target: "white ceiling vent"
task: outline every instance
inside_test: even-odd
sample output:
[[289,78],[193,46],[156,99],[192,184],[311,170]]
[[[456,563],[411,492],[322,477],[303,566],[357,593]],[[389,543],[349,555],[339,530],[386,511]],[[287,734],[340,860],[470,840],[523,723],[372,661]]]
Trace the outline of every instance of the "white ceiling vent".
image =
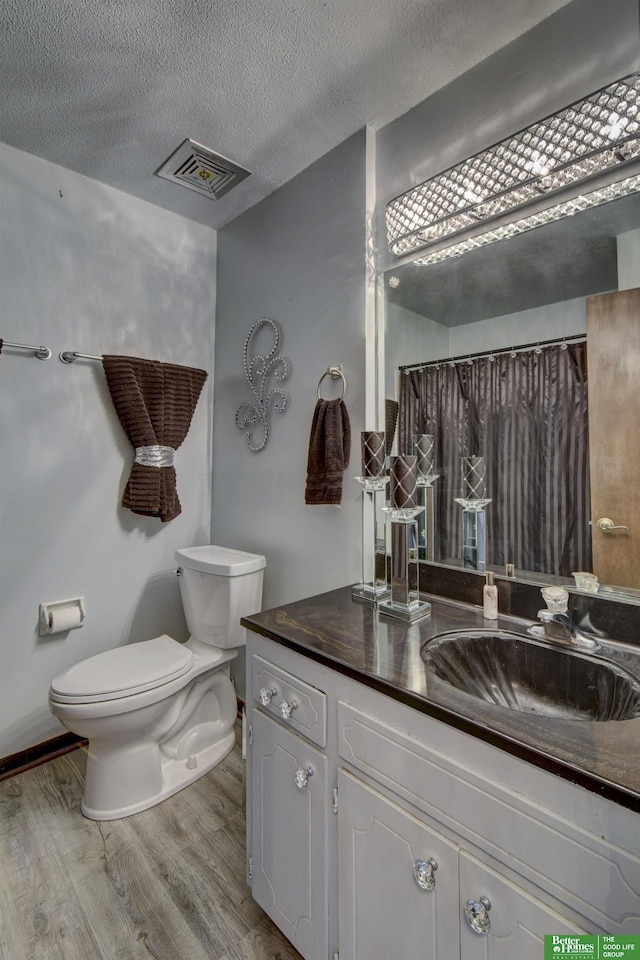
[[177,183],[215,200],[221,197],[249,175],[248,171],[237,165],[206,147],[189,139],[185,139],[178,149],[168,158],[156,172],[156,175]]

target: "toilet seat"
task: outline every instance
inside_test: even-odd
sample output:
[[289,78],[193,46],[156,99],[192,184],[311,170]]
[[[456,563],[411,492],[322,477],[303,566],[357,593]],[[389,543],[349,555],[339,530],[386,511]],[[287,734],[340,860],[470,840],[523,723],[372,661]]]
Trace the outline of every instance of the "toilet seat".
[[62,703],[78,704],[119,699],[161,686],[185,674],[192,665],[195,656],[188,648],[165,634],[156,638],[109,650],[84,660],[58,675],[51,684],[50,699]]

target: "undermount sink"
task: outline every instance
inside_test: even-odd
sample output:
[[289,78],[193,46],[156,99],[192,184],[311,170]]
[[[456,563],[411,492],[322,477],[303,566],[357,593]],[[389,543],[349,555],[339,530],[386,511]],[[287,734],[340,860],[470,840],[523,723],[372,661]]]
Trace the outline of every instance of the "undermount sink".
[[480,700],[516,711],[552,718],[591,721],[625,720],[640,716],[640,683],[616,664],[566,648],[558,647],[515,633],[479,629],[475,631],[457,631],[440,635],[427,642],[422,649],[422,659],[435,675],[452,686]]

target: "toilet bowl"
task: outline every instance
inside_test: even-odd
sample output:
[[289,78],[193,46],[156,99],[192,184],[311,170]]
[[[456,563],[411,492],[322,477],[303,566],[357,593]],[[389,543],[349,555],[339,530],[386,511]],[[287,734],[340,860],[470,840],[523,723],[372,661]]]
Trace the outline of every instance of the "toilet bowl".
[[240,618],[261,608],[264,557],[214,545],[176,550],[181,596],[190,636],[184,645],[165,635],[102,652],[67,669],[52,681],[49,692],[49,709],[68,729],[89,741],[82,813],[92,820],[120,819],[153,806],[195,781],[223,759],[235,745],[236,697],[228,667],[246,641]]

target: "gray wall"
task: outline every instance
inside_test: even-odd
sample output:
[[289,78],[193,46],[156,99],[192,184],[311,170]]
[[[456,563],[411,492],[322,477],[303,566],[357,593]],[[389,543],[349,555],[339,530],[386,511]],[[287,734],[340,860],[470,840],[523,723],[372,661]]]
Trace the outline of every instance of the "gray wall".
[[398,367],[422,361],[430,357],[436,358],[450,356],[450,330],[443,325],[393,303],[386,303],[385,311],[385,398],[398,398]]
[[[0,359],[0,408],[2,463],[0,478],[0,639],[3,657],[0,678],[0,757],[64,732],[47,708],[48,684],[58,672],[81,659],[127,642],[146,639],[164,632],[186,640],[173,557],[175,547],[207,542],[210,532],[211,452],[216,244],[215,232],[25,153],[0,145],[0,288],[2,292],[1,338],[49,346],[55,354],[46,363],[6,348]],[[210,373],[187,439],[176,455],[178,488],[183,514],[169,523],[138,517],[118,507],[133,453],[112,408],[100,364],[80,360],[67,367],[56,356],[64,348],[92,354],[115,352],[203,367]],[[38,604],[83,595],[87,611],[85,627],[43,639],[37,635]]]
[[586,298],[576,298],[519,312],[449,328],[392,304],[386,306],[387,344],[385,362],[385,381],[387,385],[387,396],[398,396],[390,391],[396,386],[397,368],[400,364],[415,364],[486,351],[504,349],[506,344],[513,346],[562,337],[583,334],[586,328]]
[[[213,542],[265,554],[267,561],[263,604],[266,608],[358,580],[361,558],[360,489],[352,478],[360,472],[359,433],[364,427],[365,367],[365,134],[361,131],[218,233],[218,282],[215,367],[216,391],[214,411],[212,525]],[[342,506],[305,506],[304,495],[309,435],[319,379],[328,366],[342,364],[348,385],[345,400],[350,417],[353,436],[351,463],[344,476]],[[253,454],[235,423],[235,411],[251,395],[243,371],[243,347],[252,323],[264,316],[274,319],[282,330],[281,353],[291,361],[290,377],[282,386],[291,398],[285,414],[272,416],[271,436],[264,450]],[[323,383],[322,394],[326,399],[337,395],[337,386],[328,378]]]
[[376,135],[376,182],[377,186],[376,237],[378,267],[386,271],[393,261],[386,244],[384,217],[386,204],[394,197],[505,137],[613,81],[640,68],[639,0],[573,0],[563,8],[396,120],[382,128]]
[[617,242],[618,254],[618,286],[620,290],[634,288],[640,285],[640,229],[620,235]]

